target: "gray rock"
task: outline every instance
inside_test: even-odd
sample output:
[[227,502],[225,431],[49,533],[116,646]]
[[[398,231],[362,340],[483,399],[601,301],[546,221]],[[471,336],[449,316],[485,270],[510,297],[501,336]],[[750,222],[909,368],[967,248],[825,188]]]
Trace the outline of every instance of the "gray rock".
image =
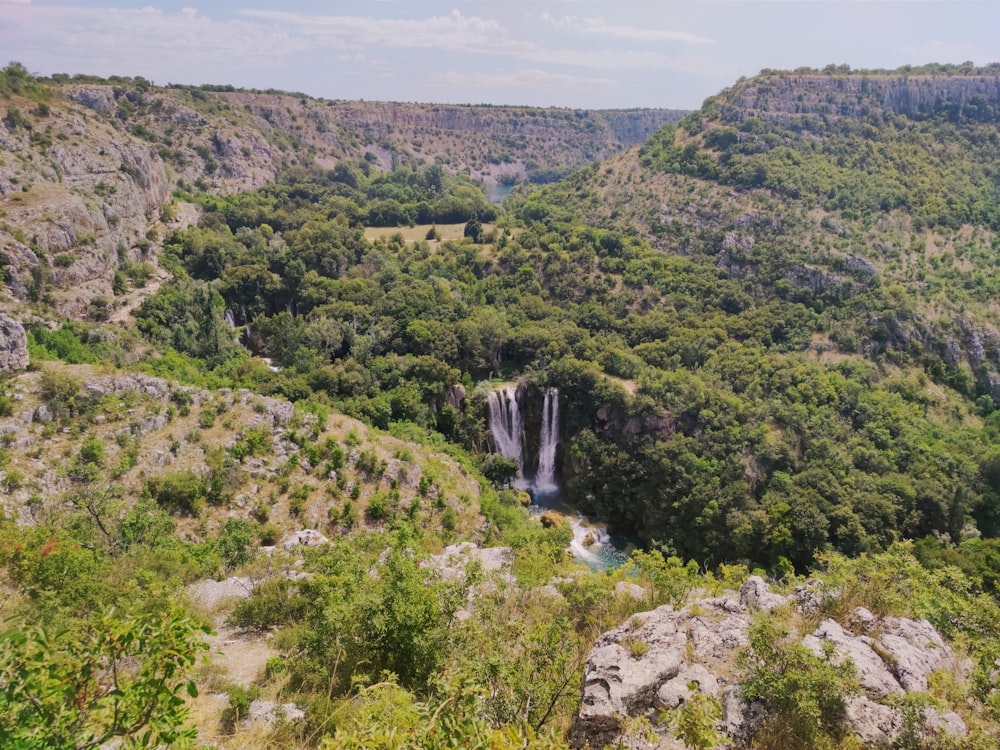
[[958,714],[953,711],[942,711],[932,707],[924,709],[925,729],[925,736],[945,734],[954,737],[963,737],[967,735],[968,731],[966,724]]
[[755,610],[759,609],[767,611],[787,603],[787,598],[771,593],[767,584],[760,576],[750,576],[740,589],[740,605],[749,610]]
[[[752,576],[741,586],[738,600],[734,593],[695,600],[679,611],[667,606],[633,616],[623,625],[598,637],[584,668],[582,697],[569,739],[575,748],[611,745],[632,750],[681,747],[658,720],[659,711],[676,707],[691,697],[691,682],[702,692],[719,698],[723,707],[720,728],[734,745],[745,746],[766,721],[763,704],[746,704],[733,671],[733,662],[747,643],[747,634],[756,611],[794,602],[801,611],[816,612],[821,602],[814,584],[800,587],[792,598],[771,594],[762,578]],[[930,672],[947,669],[961,678],[966,670],[934,628],[925,621],[876,616],[860,607],[847,620],[850,630],[828,618],[800,642],[818,657],[829,656],[835,664],[851,660],[862,693],[847,700],[845,717],[849,728],[866,747],[889,747],[899,740],[905,725],[903,711],[895,702],[909,691],[926,691]],[[967,731],[960,717],[950,711],[926,711],[922,736],[931,740],[945,734],[963,737]],[[649,719],[657,736],[655,743],[629,730],[631,718]]]
[[499,572],[509,572],[513,563],[513,550],[508,547],[480,548],[472,542],[462,542],[446,547],[442,553],[429,558],[423,565],[438,569],[441,573],[442,578],[447,581],[458,580],[464,577],[467,568],[470,563],[477,563],[484,573]]
[[880,621],[880,632],[876,645],[888,658],[891,670],[903,688],[908,691],[926,691],[928,687],[928,676],[937,669],[948,667],[955,659],[953,653],[934,628],[925,620],[917,621],[887,616]]
[[[650,624],[642,624],[633,616],[623,627],[600,636],[585,666],[583,695],[571,736],[574,747],[582,747],[588,740],[593,748],[617,742],[625,729],[624,719],[629,716],[651,717],[656,706],[658,691],[667,683],[676,677],[686,665],[686,636],[683,629],[678,629],[678,621],[683,619],[667,606],[653,611]],[[630,643],[645,643],[646,652],[638,656]]]
[[329,539],[319,532],[312,529],[303,529],[293,533],[282,542],[282,547],[287,551],[291,550],[297,547],[314,547],[329,544]]
[[822,604],[823,598],[821,594],[817,592],[814,586],[808,583],[796,588],[792,596],[797,610],[803,614],[811,614],[819,610]]
[[854,696],[846,701],[846,719],[854,734],[868,747],[890,747],[902,732],[903,722],[902,712],[898,709],[879,703],[866,696]]
[[245,728],[255,723],[273,723],[280,720],[291,721],[304,718],[306,713],[303,709],[293,703],[278,704],[272,701],[256,700],[251,703],[244,724]]
[[14,371],[26,368],[29,363],[29,357],[26,333],[22,325],[17,321],[4,314],[0,313],[0,371]]
[[461,409],[461,405],[466,397],[466,390],[464,386],[460,384],[455,384],[447,389],[445,396],[446,402],[454,408],[457,409]]
[[[703,665],[695,664],[683,669],[673,678],[664,683],[656,693],[656,702],[658,706],[667,709],[676,708],[691,698],[696,691],[711,695],[718,695],[719,679]],[[695,690],[691,689],[692,684],[696,686]]]
[[698,658],[709,662],[728,661],[733,652],[747,645],[747,634],[749,627],[748,617],[732,615],[721,619],[716,616],[697,616],[690,619],[687,626],[687,636]]
[[742,691],[739,686],[730,686],[724,690],[721,698],[722,710],[722,728],[726,735],[738,743],[743,743],[750,739],[763,723],[765,716],[762,706],[758,704],[748,704],[744,699]]
[[115,101],[113,92],[111,88],[106,86],[84,86],[75,90],[71,90],[67,93],[67,97],[71,100],[91,109],[103,112],[110,112],[115,106]]
[[802,643],[816,655],[822,657],[824,644],[831,644],[834,650],[834,663],[841,663],[849,659],[853,662],[859,683],[872,697],[881,698],[896,694],[902,694],[904,691],[880,656],[871,646],[872,639],[866,636],[856,636],[846,630],[836,622],[828,619],[821,622],[812,635],[803,638]]

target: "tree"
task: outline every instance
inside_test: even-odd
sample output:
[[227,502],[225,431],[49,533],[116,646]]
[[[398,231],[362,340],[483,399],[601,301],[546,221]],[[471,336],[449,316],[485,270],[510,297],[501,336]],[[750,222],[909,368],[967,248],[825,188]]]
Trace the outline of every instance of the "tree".
[[99,747],[116,738],[127,739],[133,746],[150,748],[197,736],[194,729],[186,727],[187,710],[183,693],[195,698],[198,689],[187,675],[207,646],[201,635],[210,631],[176,612],[153,615],[117,617],[113,612],[102,617],[93,630],[79,637],[47,632],[43,626],[14,627],[0,634],[0,716],[0,747],[21,749],[82,750]]
[[516,459],[508,459],[496,454],[486,454],[481,458],[480,469],[484,476],[498,489],[509,487],[516,478],[519,470],[519,465]]
[[464,237],[472,238],[472,241],[478,244],[481,240],[483,232],[483,227],[481,221],[474,215],[466,224],[464,228]]

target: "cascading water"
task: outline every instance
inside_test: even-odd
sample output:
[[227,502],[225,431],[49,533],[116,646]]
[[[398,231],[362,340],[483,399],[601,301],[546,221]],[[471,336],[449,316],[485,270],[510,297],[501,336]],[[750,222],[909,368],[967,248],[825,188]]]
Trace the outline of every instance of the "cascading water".
[[548,388],[545,392],[543,406],[539,451],[538,468],[534,485],[536,490],[543,493],[557,492],[559,488],[556,479],[556,449],[558,444],[559,424],[559,409],[558,388]]
[[606,528],[593,523],[564,504],[556,472],[556,455],[559,437],[559,393],[557,388],[546,388],[542,409],[537,470],[532,481],[524,476],[524,428],[516,385],[507,387],[488,393],[489,423],[496,450],[503,457],[518,461],[518,475],[514,486],[529,490],[532,495],[531,511],[537,514],[554,510],[567,516],[573,531],[573,539],[569,548],[577,558],[596,569],[618,566],[624,562],[625,556],[611,539]]
[[518,464],[518,480],[523,480],[523,427],[515,386],[509,386],[501,390],[489,392],[488,397],[490,428],[497,451],[505,458],[516,460]]
[[225,321],[228,326],[232,329],[236,328],[235,320],[233,312],[231,309],[226,309],[224,316]]

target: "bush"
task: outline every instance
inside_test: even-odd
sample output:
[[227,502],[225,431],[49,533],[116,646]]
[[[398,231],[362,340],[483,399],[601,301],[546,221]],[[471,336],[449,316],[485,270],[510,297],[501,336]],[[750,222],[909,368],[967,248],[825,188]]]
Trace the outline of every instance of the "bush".
[[185,727],[188,709],[182,691],[191,697],[198,696],[194,682],[187,677],[200,651],[208,650],[202,634],[209,629],[198,627],[179,614],[166,614],[119,618],[110,613],[82,637],[51,633],[38,626],[10,629],[0,635],[0,715],[18,720],[0,722],[0,746],[14,748],[99,747],[119,737],[129,746],[155,747],[170,745],[183,738],[194,740],[196,730]]
[[194,472],[184,471],[152,479],[147,483],[145,491],[154,499],[159,506],[169,511],[195,516],[199,513],[206,497],[206,484],[204,479]]
[[845,732],[845,699],[859,691],[853,664],[849,661],[839,664],[833,663],[833,645],[824,643],[824,657],[818,657],[801,644],[788,641],[787,625],[770,612],[759,616],[749,629],[749,645],[738,657],[738,665],[743,671],[742,691],[746,701],[763,703],[768,719],[763,730],[766,746],[805,750],[836,747]]
[[250,705],[260,697],[260,691],[258,687],[254,686],[247,688],[233,683],[227,688],[228,704],[222,715],[222,725],[227,731],[232,732],[240,721],[248,716]]
[[302,619],[308,603],[306,598],[299,591],[297,585],[285,578],[272,578],[261,583],[254,591],[252,596],[239,602],[228,619],[229,623],[240,628],[264,632],[276,627],[283,626]]
[[103,459],[103,445],[99,438],[92,436],[86,439],[82,445],[79,454],[79,460],[83,463],[87,464],[100,465]]

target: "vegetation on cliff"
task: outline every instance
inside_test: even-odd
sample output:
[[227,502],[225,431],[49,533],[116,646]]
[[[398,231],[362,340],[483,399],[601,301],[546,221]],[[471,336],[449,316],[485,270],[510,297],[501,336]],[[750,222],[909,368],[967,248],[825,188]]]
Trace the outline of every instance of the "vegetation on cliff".
[[[248,741],[243,723],[256,691],[306,707],[305,718],[273,724],[267,742],[292,747],[564,747],[587,654],[596,636],[651,605],[680,605],[739,585],[755,567],[791,588],[812,572],[825,582],[827,615],[843,620],[860,604],[878,614],[926,617],[972,667],[929,686],[924,704],[957,710],[970,732],[955,747],[980,747],[996,729],[997,552],[1000,545],[1000,334],[994,329],[996,133],[988,99],[905,110],[887,90],[912,73],[946,92],[984,85],[990,71],[923,71],[855,76],[841,70],[777,72],[738,84],[639,148],[495,207],[456,165],[347,140],[320,128],[319,103],[270,94],[196,89],[159,90],[140,80],[36,82],[12,65],[0,80],[0,95],[24,98],[62,90],[93,109],[97,130],[124,128],[185,174],[183,191],[143,219],[196,208],[197,218],[136,236],[107,281],[124,294],[158,271],[173,278],[133,298],[135,328],[34,319],[26,324],[35,372],[5,378],[0,395],[4,505],[0,559],[5,571],[0,610],[14,620],[0,653],[0,697],[12,711],[45,715],[70,672],[78,712],[48,723],[155,742],[183,734],[183,706],[171,698],[162,724],[106,722],[107,664],[137,662],[122,644],[177,641],[180,659],[159,687],[178,697],[198,628],[178,614],[197,580],[241,575],[254,594],[196,616],[271,637],[272,655],[255,684],[220,685],[208,669],[195,676],[229,698],[217,743]],[[487,391],[499,381],[522,380],[529,400],[556,386],[562,417],[558,462],[570,502],[636,537],[644,548],[617,572],[590,573],[565,558],[569,526],[533,523],[507,486],[510,472],[488,460]],[[757,625],[741,681],[777,715],[760,738],[807,734],[818,746],[851,747],[838,702],[823,701],[814,686],[833,680],[851,694],[853,675],[788,645],[782,633],[809,624],[787,611],[788,623]],[[693,702],[709,716],[666,717],[693,747],[712,739],[712,704]],[[5,134],[30,145],[46,112],[8,113]],[[328,135],[349,145],[334,164],[315,164],[316,144]],[[287,154],[260,173],[249,170],[257,145]],[[10,224],[11,255],[39,244]],[[76,653],[54,650],[49,629],[65,628]],[[37,271],[35,310],[47,305],[45,271]],[[295,535],[304,528],[329,535],[308,549]],[[72,269],[79,261],[69,252],[52,256],[52,268]],[[906,741],[933,746],[915,729]],[[210,135],[215,115],[229,123]]]

